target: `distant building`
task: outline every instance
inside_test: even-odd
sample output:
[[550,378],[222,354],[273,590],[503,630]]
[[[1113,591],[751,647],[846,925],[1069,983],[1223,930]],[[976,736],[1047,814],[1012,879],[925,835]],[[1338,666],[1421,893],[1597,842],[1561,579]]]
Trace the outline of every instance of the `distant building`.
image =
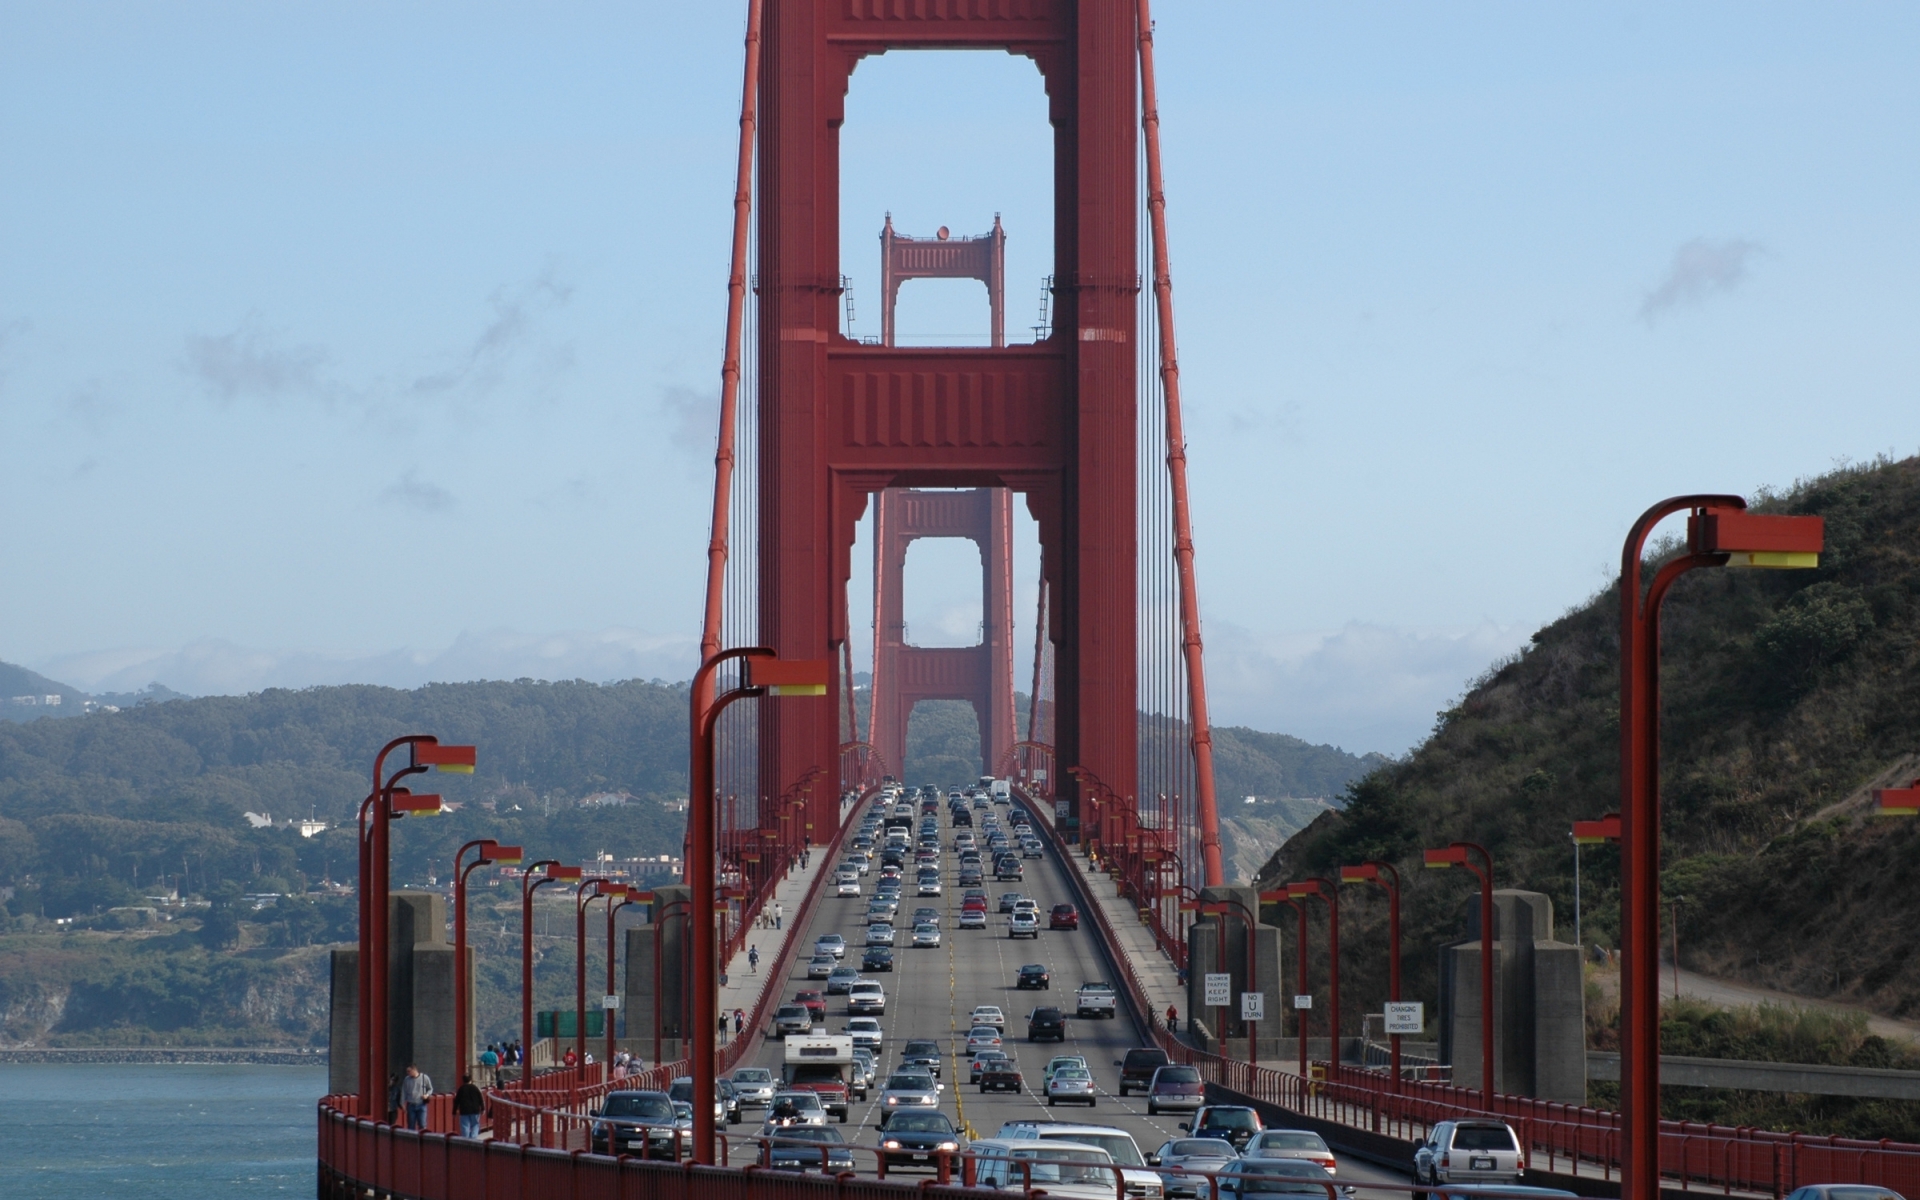
[[580,807],[613,807],[624,806],[635,798],[629,793],[604,791],[592,794],[583,798],[579,802]]
[[302,838],[311,838],[324,831],[328,828],[328,822],[312,819],[298,821],[297,826]]
[[242,814],[252,829],[260,829],[270,828],[274,822],[269,814],[258,813],[247,811]]

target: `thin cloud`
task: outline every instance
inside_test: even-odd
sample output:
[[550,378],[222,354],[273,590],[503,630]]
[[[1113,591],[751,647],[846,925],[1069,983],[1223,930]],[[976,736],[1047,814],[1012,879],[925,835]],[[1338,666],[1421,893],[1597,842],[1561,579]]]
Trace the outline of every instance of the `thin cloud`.
[[670,440],[681,449],[698,454],[712,454],[715,448],[717,433],[718,397],[713,393],[682,386],[673,386],[662,389],[661,406],[669,420]]
[[[487,300],[493,314],[458,360],[448,368],[414,378],[410,390],[421,395],[439,394],[469,386],[486,391],[497,384],[514,352],[530,338],[539,316],[565,306],[575,289],[560,277],[551,265],[530,281],[517,287],[497,289]],[[562,372],[573,364],[570,350],[542,355],[543,367],[550,373]]]
[[1661,283],[1646,295],[1640,309],[1641,318],[1650,323],[1661,313],[1676,306],[1699,304],[1712,295],[1733,290],[1746,278],[1750,262],[1766,250],[1760,243],[1742,239],[1717,240],[1696,238],[1678,247]]
[[189,335],[186,339],[186,369],[218,399],[229,403],[243,397],[273,400],[304,397],[329,398],[335,390],[325,377],[324,370],[332,356],[321,346],[283,344],[277,337],[262,330],[251,319],[233,332],[216,336]]
[[381,502],[425,513],[440,513],[451,509],[456,503],[455,497],[446,489],[429,481],[420,479],[410,471],[380,493]]

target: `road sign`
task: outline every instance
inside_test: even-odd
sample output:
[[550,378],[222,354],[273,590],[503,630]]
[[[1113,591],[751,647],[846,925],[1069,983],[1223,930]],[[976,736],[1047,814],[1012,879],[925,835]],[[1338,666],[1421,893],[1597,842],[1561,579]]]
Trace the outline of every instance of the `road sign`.
[[1264,994],[1260,992],[1242,992],[1241,997],[1241,1020],[1246,1021],[1260,1021],[1264,1019]]
[[1293,998],[1293,1007],[1299,1010],[1306,1010],[1313,1008],[1313,998],[1311,994],[1296,994]]
[[1209,973],[1204,976],[1204,1004],[1209,1007],[1227,1007],[1231,1001],[1231,975],[1226,973]]
[[1424,1006],[1422,1002],[1388,1002],[1385,1006],[1385,1032],[1390,1035],[1418,1035],[1424,1032]]

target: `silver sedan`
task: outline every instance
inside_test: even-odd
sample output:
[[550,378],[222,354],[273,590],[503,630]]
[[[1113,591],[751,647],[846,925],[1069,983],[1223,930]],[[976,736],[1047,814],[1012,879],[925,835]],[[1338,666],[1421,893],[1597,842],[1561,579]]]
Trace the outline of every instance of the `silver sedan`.
[[1215,1172],[1232,1169],[1239,1157],[1231,1142],[1216,1138],[1177,1138],[1165,1142],[1157,1152],[1148,1156],[1148,1164],[1161,1170],[1165,1196],[1170,1197],[1197,1197],[1210,1191],[1208,1181],[1202,1172]]
[[1049,1107],[1061,1101],[1084,1103],[1091,1107],[1097,1104],[1097,1092],[1091,1072],[1084,1068],[1064,1067],[1054,1071],[1044,1084]]
[[923,923],[914,927],[912,941],[912,946],[916,948],[927,948],[938,947],[941,943],[941,933],[937,924],[929,923]]
[[888,1077],[881,1098],[883,1128],[894,1113],[912,1109],[936,1109],[940,1099],[940,1086],[929,1073],[898,1071]]

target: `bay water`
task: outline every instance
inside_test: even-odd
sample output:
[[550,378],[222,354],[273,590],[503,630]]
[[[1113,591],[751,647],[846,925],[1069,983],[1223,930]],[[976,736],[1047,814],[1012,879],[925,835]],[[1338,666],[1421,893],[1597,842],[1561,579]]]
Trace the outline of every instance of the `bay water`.
[[312,1195],[315,1187],[316,1106],[328,1083],[325,1066],[118,1064],[0,1064],[0,1198],[11,1200],[227,1200]]

